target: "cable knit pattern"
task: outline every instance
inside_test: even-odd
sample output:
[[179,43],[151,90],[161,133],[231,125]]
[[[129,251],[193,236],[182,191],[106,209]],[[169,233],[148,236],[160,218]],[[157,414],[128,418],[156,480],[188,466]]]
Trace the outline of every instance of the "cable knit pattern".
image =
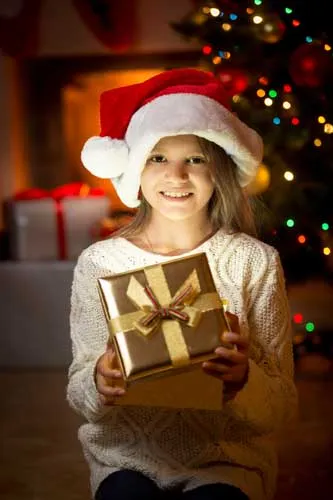
[[276,477],[276,456],[273,443],[273,433],[284,423],[294,415],[297,403],[296,391],[293,380],[293,362],[289,311],[280,259],[275,249],[245,234],[227,234],[220,230],[207,241],[185,255],[206,252],[217,289],[220,295],[228,299],[230,311],[238,315],[242,332],[250,337],[250,365],[247,383],[234,399],[225,403],[222,411],[184,410],[144,407],[107,407],[102,404],[94,384],[93,374],[96,361],[105,350],[108,332],[97,288],[97,278],[179,258],[154,254],[141,249],[122,238],[112,238],[93,244],[82,253],[75,268],[72,289],[70,322],[73,351],[73,360],[69,370],[67,397],[70,405],[87,420],[79,429],[79,437],[91,471],[91,485],[93,494],[102,480],[111,472],[125,467],[141,471],[151,477],[163,488],[181,487],[187,490],[209,482],[227,482],[240,488],[253,500],[272,499],[274,494]]

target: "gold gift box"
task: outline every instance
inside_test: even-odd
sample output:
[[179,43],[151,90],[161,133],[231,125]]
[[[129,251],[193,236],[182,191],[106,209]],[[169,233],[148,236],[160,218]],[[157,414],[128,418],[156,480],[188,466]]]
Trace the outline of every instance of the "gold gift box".
[[217,292],[205,253],[201,253],[188,257],[175,259],[159,264],[98,279],[99,291],[110,334],[110,338],[117,354],[122,373],[127,386],[131,386],[134,381],[146,381],[158,377],[180,373],[200,366],[202,362],[216,357],[215,348],[221,344],[221,334],[230,329],[224,313],[222,301]]

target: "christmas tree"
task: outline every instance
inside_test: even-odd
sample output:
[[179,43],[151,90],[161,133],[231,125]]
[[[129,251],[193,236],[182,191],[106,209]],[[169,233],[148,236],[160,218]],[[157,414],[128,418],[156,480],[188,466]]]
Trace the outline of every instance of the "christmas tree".
[[240,0],[193,1],[193,9],[181,20],[170,24],[183,37],[201,47],[202,65],[219,77],[230,94],[234,111],[249,125],[256,129],[265,141],[265,153],[263,163],[259,169],[257,178],[251,187],[252,192],[262,199],[266,208],[261,238],[274,246],[279,250],[288,281],[292,282],[310,279],[314,276],[331,277],[333,270],[333,242],[331,254],[330,242],[333,238],[333,90],[332,27],[328,1],[307,2],[294,0]]

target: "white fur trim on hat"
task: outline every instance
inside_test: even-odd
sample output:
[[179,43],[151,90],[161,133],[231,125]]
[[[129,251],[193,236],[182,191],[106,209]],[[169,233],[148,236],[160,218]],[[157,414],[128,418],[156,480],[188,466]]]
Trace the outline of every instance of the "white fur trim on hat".
[[124,172],[127,166],[128,160],[128,148],[125,141],[106,137],[95,136],[88,139],[84,145],[81,154],[81,160],[84,166],[94,175],[101,178],[115,178],[121,176]]
[[149,154],[152,149],[161,138],[169,136],[193,134],[207,139],[221,146],[236,164],[238,177],[240,185],[244,188],[255,177],[258,166],[262,160],[263,152],[263,142],[257,132],[249,127],[234,114],[211,98],[196,94],[188,94],[181,93],[161,96],[157,98],[140,108],[133,116],[126,131],[125,140],[129,147],[129,155],[128,164],[123,175],[114,184],[119,196],[128,207],[136,207],[140,204],[138,197],[141,174]]

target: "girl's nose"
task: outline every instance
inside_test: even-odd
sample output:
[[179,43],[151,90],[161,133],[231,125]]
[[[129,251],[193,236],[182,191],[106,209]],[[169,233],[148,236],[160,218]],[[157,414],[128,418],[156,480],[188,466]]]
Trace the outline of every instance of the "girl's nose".
[[166,170],[166,174],[167,178],[172,180],[173,179],[177,180],[181,179],[182,180],[186,180],[188,177],[187,164],[182,161],[173,161],[175,162],[170,162],[167,166]]

